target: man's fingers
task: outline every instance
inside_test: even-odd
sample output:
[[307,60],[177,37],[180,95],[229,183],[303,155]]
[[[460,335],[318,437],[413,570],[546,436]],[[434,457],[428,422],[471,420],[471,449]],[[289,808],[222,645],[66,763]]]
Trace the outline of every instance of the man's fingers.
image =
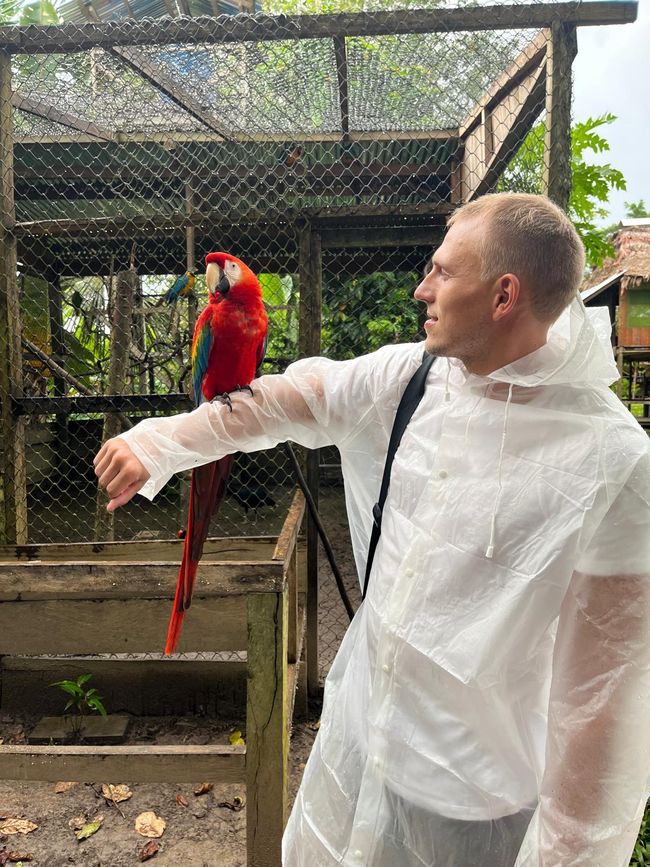
[[112,512],[121,506],[129,502],[143,484],[140,480],[133,483],[123,490],[117,495],[111,498],[107,506],[107,511]]

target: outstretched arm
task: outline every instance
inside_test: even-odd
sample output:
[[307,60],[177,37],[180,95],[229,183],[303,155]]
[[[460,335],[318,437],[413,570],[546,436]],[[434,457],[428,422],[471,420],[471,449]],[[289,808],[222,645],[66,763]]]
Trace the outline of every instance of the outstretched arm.
[[[329,443],[329,437],[319,426],[303,394],[289,378],[279,375],[262,377],[255,382],[252,396],[245,392],[232,394],[232,410],[221,402],[205,403],[192,412],[169,417],[145,420],[130,431],[106,442],[94,460],[96,476],[110,498],[108,509],[112,511],[127,502],[138,492],[152,498],[173,474],[220,458],[235,451],[252,451],[271,447],[289,438],[309,447],[317,447]],[[319,385],[316,377],[312,382],[314,393],[318,393]]]

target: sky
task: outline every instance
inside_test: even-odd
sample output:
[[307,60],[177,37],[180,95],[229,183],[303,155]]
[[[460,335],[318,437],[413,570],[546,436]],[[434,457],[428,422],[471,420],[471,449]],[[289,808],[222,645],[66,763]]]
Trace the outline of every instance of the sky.
[[640,0],[636,23],[604,27],[579,27],[578,32],[578,54],[573,64],[574,80],[573,118],[579,121],[608,112],[617,115],[617,121],[602,128],[603,136],[610,142],[610,152],[594,158],[594,162],[609,163],[623,172],[627,182],[627,191],[612,191],[609,202],[610,218],[605,223],[617,221],[625,217],[624,202],[642,199],[650,209],[650,159],[647,152],[650,147],[650,0]]

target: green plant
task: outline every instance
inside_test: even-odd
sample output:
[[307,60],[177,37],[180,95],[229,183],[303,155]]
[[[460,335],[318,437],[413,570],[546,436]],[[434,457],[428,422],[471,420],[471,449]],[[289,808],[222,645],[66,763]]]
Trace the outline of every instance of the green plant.
[[[70,719],[72,732],[75,737],[79,736],[86,716],[93,713],[99,713],[106,719],[107,713],[98,691],[93,687],[86,689],[85,685],[91,678],[92,674],[85,674],[80,676],[75,680],[62,680],[53,683],[49,686],[57,687],[70,696],[64,708],[64,714]],[[65,714],[70,708],[74,708],[75,714]]]

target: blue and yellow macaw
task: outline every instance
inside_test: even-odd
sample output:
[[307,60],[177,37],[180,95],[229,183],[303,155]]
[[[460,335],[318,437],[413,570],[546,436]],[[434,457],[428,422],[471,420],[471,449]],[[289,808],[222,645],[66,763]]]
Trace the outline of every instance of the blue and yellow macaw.
[[184,297],[190,294],[196,281],[196,276],[193,272],[188,270],[181,276],[177,278],[171,287],[164,296],[164,300],[167,304],[172,305],[177,301],[179,297]]

